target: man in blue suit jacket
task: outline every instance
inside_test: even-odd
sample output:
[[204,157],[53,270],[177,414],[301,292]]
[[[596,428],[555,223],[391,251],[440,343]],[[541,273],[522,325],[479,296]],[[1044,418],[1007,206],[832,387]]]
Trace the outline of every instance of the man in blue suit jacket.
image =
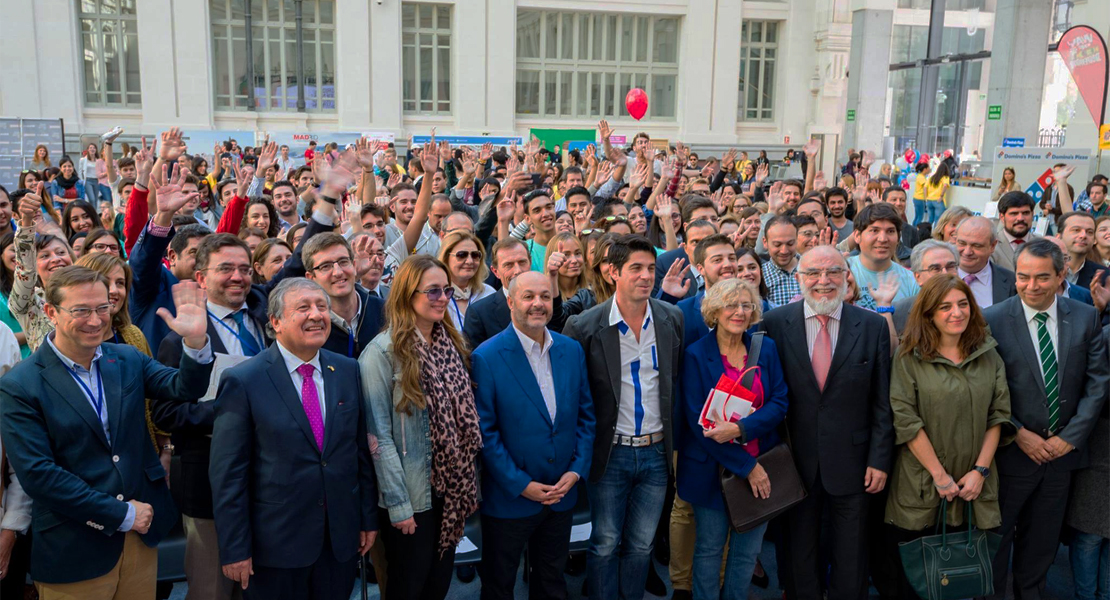
[[[483,535],[482,578],[482,599],[512,599],[520,556],[527,545],[532,569],[530,598],[566,598],[566,583],[563,576],[577,495],[576,483],[590,471],[595,431],[595,422],[583,349],[571,339],[545,329],[552,312],[551,281],[541,273],[527,271],[510,282],[508,303],[512,314],[512,325],[480,346],[472,356],[476,400],[483,435],[482,522]],[[557,364],[560,376],[552,375]]]
[[85,267],[73,266],[55,272],[46,291],[45,312],[57,328],[31,357],[14,367],[0,382],[0,430],[9,459],[27,495],[33,500],[31,573],[43,598],[154,598],[156,583],[158,543],[178,519],[165,479],[166,474],[153,447],[146,419],[146,398],[189,403],[204,394],[212,365],[211,351],[205,332],[204,296],[192,282],[175,287],[176,318],[163,311],[170,329],[184,337],[185,350],[180,371],[162,366],[128,345],[102,344],[110,307],[105,277]]
[[317,283],[301,278],[283,280],[270,296],[268,311],[277,342],[260,354],[225,372],[220,382],[212,437],[210,470],[215,521],[224,576],[241,584],[247,598],[337,600],[351,597],[358,557],[369,550],[377,534],[377,491],[368,441],[358,365],[354,360],[323,349],[330,331],[329,297]]

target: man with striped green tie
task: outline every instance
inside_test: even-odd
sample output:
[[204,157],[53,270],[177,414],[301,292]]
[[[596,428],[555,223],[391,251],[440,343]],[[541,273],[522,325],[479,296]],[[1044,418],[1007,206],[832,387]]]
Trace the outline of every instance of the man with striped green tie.
[[1002,515],[1002,546],[994,562],[996,599],[1004,597],[1012,547],[1014,597],[1019,600],[1038,600],[1044,596],[1045,577],[1057,551],[1073,471],[1088,465],[1087,441],[1104,402],[1110,371],[1110,365],[1097,311],[1093,307],[1058,295],[1066,274],[1066,257],[1057,245],[1044,239],[1024,243],[1016,259],[1016,286],[1018,295],[983,311],[1005,364],[1014,424],[1018,432],[1014,443],[999,449],[996,458],[1000,479],[998,494]]

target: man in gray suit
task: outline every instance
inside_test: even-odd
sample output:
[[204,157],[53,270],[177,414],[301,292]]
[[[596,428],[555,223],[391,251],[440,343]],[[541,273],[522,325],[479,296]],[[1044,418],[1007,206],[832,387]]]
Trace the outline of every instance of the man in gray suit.
[[1035,200],[1028,194],[1021,191],[1013,191],[1002,196],[999,201],[999,210],[1001,230],[999,234],[1000,239],[993,252],[991,258],[994,263],[1011,271],[1015,270],[1015,257],[1022,244],[1040,238],[1031,231],[1035,206]]
[[582,344],[587,360],[588,379],[596,413],[596,432],[588,490],[593,527],[587,561],[587,574],[591,598],[635,600],[643,597],[650,564],[653,539],[665,501],[673,444],[672,406],[683,348],[684,332],[682,311],[668,303],[651,298],[656,256],[650,241],[640,236],[625,236],[611,246],[606,263],[615,286],[615,297],[569,320],[562,333]]
[[994,562],[996,598],[1004,597],[1012,545],[1014,597],[1019,600],[1038,600],[1043,597],[1047,571],[1054,560],[1065,514],[1072,472],[1086,466],[1088,460],[1087,441],[1105,401],[1110,369],[1098,314],[1093,307],[1057,295],[1066,273],[1065,256],[1056,245],[1044,239],[1024,243],[1016,258],[1018,295],[983,311],[1005,364],[1012,408],[1012,419],[1017,430],[1016,443],[999,448],[996,459],[1000,475],[999,497],[1002,514],[1002,546]]
[[960,224],[955,235],[956,246],[960,256],[958,275],[971,289],[977,303],[983,310],[1016,294],[1013,271],[995,265],[990,259],[992,253],[998,244],[993,227],[989,219],[982,217],[969,217]]
[[[926,282],[937,275],[946,274],[956,274],[959,267],[959,255],[956,249],[951,244],[931,239],[927,239],[915,246],[910,256],[910,267],[919,286],[924,286]],[[917,297],[913,296],[895,301],[893,305],[894,309],[893,317],[896,333],[900,336],[904,330],[911,310]]]

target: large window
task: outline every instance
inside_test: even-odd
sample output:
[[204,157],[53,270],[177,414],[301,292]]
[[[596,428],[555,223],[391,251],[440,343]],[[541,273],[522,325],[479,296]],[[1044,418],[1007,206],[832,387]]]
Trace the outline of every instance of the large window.
[[444,5],[405,3],[402,7],[402,58],[403,80],[403,110],[407,113],[441,115],[451,114],[451,8]]
[[738,116],[741,121],[770,121],[774,119],[775,81],[780,23],[776,21],[743,21],[741,29],[741,55],[739,85],[739,107]]
[[[303,47],[297,44],[295,0],[210,0],[210,13],[213,30],[215,99],[216,109],[298,111],[298,95],[303,87],[305,111],[335,111],[335,0],[306,0],[302,1]],[[303,82],[298,65],[298,58],[303,58]],[[249,50],[247,36],[248,26],[250,30]]]
[[136,0],[79,0],[79,16],[83,49],[85,104],[95,106],[141,106],[140,80],[135,6]]
[[623,15],[592,13],[519,10],[517,27],[516,114],[545,117],[610,118],[629,117],[623,98],[631,88],[643,88],[650,97],[648,117],[675,119],[677,96],[678,57],[678,18],[629,14]]

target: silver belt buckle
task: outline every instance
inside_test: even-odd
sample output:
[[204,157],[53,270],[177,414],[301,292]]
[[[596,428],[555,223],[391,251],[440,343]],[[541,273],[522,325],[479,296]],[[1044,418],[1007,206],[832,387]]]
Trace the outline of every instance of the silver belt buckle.
[[646,436],[632,437],[631,442],[632,447],[643,447],[651,445],[651,435],[644,435]]

